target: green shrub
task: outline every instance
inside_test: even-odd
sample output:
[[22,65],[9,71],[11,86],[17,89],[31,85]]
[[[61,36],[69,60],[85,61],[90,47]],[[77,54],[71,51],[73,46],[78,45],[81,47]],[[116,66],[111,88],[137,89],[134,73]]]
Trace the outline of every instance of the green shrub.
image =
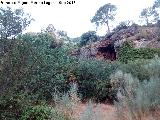
[[21,40],[32,43],[33,46],[37,48],[40,47],[38,48],[43,47],[50,47],[51,43],[56,41],[55,38],[53,38],[50,34],[46,33],[25,33],[27,34],[20,35],[16,38],[19,40]]
[[130,60],[130,56],[131,56],[129,52],[133,49],[133,47],[132,43],[126,41],[122,44],[122,48],[121,46],[118,54],[118,59],[120,62],[127,63],[128,60]]
[[49,45],[51,41],[47,39],[46,35],[40,35],[32,37],[25,35],[21,36],[21,40],[8,40],[3,43],[7,48],[1,59],[1,65],[0,63],[1,69],[0,74],[1,80],[0,82],[2,86],[1,91],[2,94],[7,94],[12,91],[13,92],[25,92],[30,100],[36,101],[41,100],[46,100],[48,101],[54,99],[55,86],[61,93],[69,91],[69,86],[68,81],[70,78],[70,73],[74,73],[78,82],[79,87],[78,88],[79,93],[82,94],[83,98],[91,98],[101,100],[106,99],[106,97],[109,97],[109,92],[110,82],[108,78],[112,72],[114,72],[118,65],[99,61],[95,60],[85,60],[72,58],[68,56],[65,47],[50,49]]
[[148,80],[150,76],[148,69],[147,69],[143,66],[146,65],[148,62],[148,60],[142,59],[136,59],[138,60],[128,62],[128,64],[121,64],[119,68],[121,69],[119,70],[121,70],[125,73],[129,73],[133,75],[131,76],[135,76],[134,77],[139,79],[140,80]]
[[67,91],[68,88],[66,82],[68,78],[68,72],[72,66],[74,59],[67,56],[67,52],[65,48],[57,48],[53,49],[49,48],[49,47],[51,40],[48,40],[48,37],[41,35],[31,38],[28,37],[28,36],[21,40],[5,40],[1,43],[3,43],[3,50],[0,65],[1,70],[0,73],[0,85],[2,86],[0,89],[1,94],[8,94],[9,91],[16,92],[26,91],[29,96],[34,100],[38,99],[47,100],[51,100],[53,97],[52,93],[54,92],[54,87],[56,87],[62,92]]
[[38,105],[40,106],[30,106],[26,108],[23,112],[21,117],[20,120],[46,120],[51,119],[52,115],[51,117],[52,112],[51,114],[51,108],[50,108],[46,106]]
[[113,63],[109,63],[101,61],[90,59],[79,59],[78,63],[73,71],[73,72],[76,77],[76,79],[78,83],[78,92],[82,95],[82,99],[91,99],[91,98],[97,101],[104,101],[108,98],[109,99],[111,99],[110,86],[110,81],[109,77],[111,73],[112,73],[117,69],[118,65],[119,64]]
[[19,119],[21,114],[23,110],[29,103],[28,104],[27,99],[25,95],[23,94],[18,94],[20,95],[15,94],[15,95],[10,96],[4,95],[6,96],[1,95],[0,100],[0,119],[3,120],[15,120]]
[[128,42],[124,42],[121,48],[120,47],[119,56],[118,60],[123,63],[128,63],[130,61],[134,61],[138,59],[151,59],[156,55],[160,56],[160,49],[148,48],[144,48],[134,49],[132,45],[130,45],[132,44]]
[[[160,58],[156,57],[153,59],[148,61],[143,67],[147,69],[149,74],[149,79],[141,81],[135,78],[130,74],[128,74],[121,72],[117,72],[114,76],[114,78],[112,75],[112,82],[115,84],[112,84],[113,88],[118,91],[117,94],[117,95],[119,99],[119,103],[116,103],[116,105],[118,109],[119,115],[121,115],[121,118],[124,119],[124,116],[127,117],[132,120],[138,120],[145,116],[149,113],[151,114],[152,112],[154,113],[157,110],[159,110],[160,102],[160,81],[159,76],[160,76],[159,72],[160,66]],[[152,117],[156,119],[154,115],[154,114],[152,114],[153,115]],[[127,113],[122,111],[128,111]]]
[[80,41],[80,46],[84,46],[92,42],[94,42],[98,41],[98,36],[97,36],[95,31],[89,31],[87,32],[82,34]]
[[40,105],[36,106],[29,106],[25,109],[23,110],[20,120],[53,120],[51,119],[58,120],[72,120],[68,118],[70,117],[65,116],[64,113],[56,109],[57,108],[50,107],[46,105]]

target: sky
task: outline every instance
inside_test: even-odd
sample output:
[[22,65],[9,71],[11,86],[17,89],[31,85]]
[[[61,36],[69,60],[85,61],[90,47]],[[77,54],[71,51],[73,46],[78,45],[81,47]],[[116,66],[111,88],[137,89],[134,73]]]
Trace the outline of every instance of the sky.
[[[46,2],[49,1],[51,2],[51,5],[37,3],[39,4],[36,5],[30,2],[32,1],[37,2],[42,2],[45,0],[1,0],[0,1],[6,2],[10,1],[11,2],[17,2],[14,4],[7,5],[9,6],[15,9],[20,7],[24,8],[24,11],[31,14],[32,18],[36,19],[34,20],[26,30],[25,32],[40,32],[42,28],[46,28],[49,24],[53,24],[54,27],[59,30],[63,30],[66,31],[69,37],[77,37],[81,36],[84,32],[86,32],[90,30],[97,30],[94,28],[96,28],[94,24],[90,22],[91,18],[95,15],[96,11],[102,6],[108,3],[110,3],[116,5],[117,9],[117,13],[115,17],[115,21],[111,23],[110,24],[112,28],[116,26],[119,22],[127,20],[132,20],[136,22],[137,24],[139,21],[139,16],[142,9],[153,5],[154,0],[72,0],[76,2],[73,4],[59,4],[59,1],[62,1],[63,3],[68,0],[46,0]],[[97,34],[102,35],[106,33],[107,28],[108,27],[104,26],[98,29]],[[22,6],[22,2],[26,2],[27,1],[29,3]],[[0,4],[0,6],[8,6],[6,5],[8,4]],[[19,1],[21,3],[17,3]]]

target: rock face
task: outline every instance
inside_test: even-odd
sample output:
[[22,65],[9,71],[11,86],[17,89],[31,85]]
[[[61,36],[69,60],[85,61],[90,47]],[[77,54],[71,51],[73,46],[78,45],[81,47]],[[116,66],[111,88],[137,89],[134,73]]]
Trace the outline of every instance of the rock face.
[[99,41],[88,45],[76,50],[72,51],[70,55],[81,57],[90,58],[92,57],[100,59],[106,59],[115,60],[116,58],[116,53],[114,47],[114,43],[112,41],[108,40],[101,40],[103,41]]
[[137,25],[133,25],[129,27],[123,29],[117,30],[108,35],[107,34],[105,38],[108,39],[112,40],[113,41],[121,40],[129,37],[133,36],[138,33],[138,26]]
[[157,41],[156,34],[157,28],[153,26],[151,27],[143,26],[133,25],[124,29],[116,30],[113,32],[104,36],[103,40],[95,42],[91,44],[87,45],[83,47],[78,50],[76,50],[70,55],[75,55],[81,57],[95,57],[99,59],[114,60],[116,60],[119,48],[125,40],[126,41],[131,41],[134,43],[134,47],[136,48],[147,47],[153,47],[160,48],[160,42]]

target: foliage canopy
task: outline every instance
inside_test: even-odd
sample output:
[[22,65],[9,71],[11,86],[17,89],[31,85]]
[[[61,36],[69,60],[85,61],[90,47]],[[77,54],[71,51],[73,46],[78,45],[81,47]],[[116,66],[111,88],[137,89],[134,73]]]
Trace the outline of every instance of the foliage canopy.
[[106,24],[108,28],[108,32],[110,32],[109,23],[109,21],[113,21],[115,18],[116,13],[115,13],[117,9],[115,5],[113,5],[110,3],[104,5],[98,9],[95,15],[91,20],[91,22],[96,24],[97,27],[100,25]]
[[8,8],[0,8],[0,35],[1,39],[7,39],[7,38],[12,36],[13,37],[14,37],[20,33],[22,33],[23,29],[24,31],[25,29],[31,22],[33,20],[29,14],[25,14],[23,10],[24,9],[17,9],[13,11],[10,7],[6,7]]

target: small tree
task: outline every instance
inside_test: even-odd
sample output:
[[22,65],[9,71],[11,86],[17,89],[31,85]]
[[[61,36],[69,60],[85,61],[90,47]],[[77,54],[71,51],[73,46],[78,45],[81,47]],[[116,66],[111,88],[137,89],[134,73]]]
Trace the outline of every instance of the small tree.
[[95,31],[89,31],[87,32],[82,34],[80,42],[80,46],[86,45],[86,44],[90,42],[94,42],[98,40],[98,36],[97,36]]
[[30,24],[33,19],[31,19],[29,14],[25,14],[23,10],[24,9],[17,9],[13,11],[10,7],[6,7],[8,8],[0,8],[0,35],[1,39],[7,39],[9,37],[14,36],[14,37],[20,33],[22,33],[23,29],[24,31],[26,27]]
[[158,14],[156,10],[151,7],[147,7],[149,8],[146,8],[141,11],[140,18],[141,18],[145,19],[146,23],[146,25],[149,25],[150,19],[149,18],[153,16],[154,20],[151,21],[157,21],[158,19]]
[[156,19],[157,22],[159,18],[159,12],[158,14],[157,9],[159,9],[160,7],[160,0],[155,0],[154,5],[153,3],[152,9],[155,11],[154,16]]
[[108,32],[110,32],[109,21],[113,21],[115,18],[115,14],[116,16],[115,11],[117,10],[116,6],[111,4],[112,3],[107,3],[109,4],[106,4],[103,6],[99,8],[99,11],[98,9],[95,15],[91,20],[91,22],[96,24],[97,28],[99,25],[99,24],[104,25],[102,24],[106,24],[108,28]]

